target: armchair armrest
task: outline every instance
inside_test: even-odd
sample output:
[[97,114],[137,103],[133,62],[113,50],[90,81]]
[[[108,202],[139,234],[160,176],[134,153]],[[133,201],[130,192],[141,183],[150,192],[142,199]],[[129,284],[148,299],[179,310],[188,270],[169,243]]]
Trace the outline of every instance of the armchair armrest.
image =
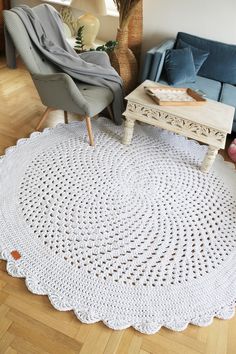
[[31,75],[40,97],[44,105],[50,107],[84,115],[88,114],[89,110],[88,103],[80,92],[78,88],[72,78],[68,75],[64,73],[55,73],[46,75],[40,74],[33,74]]
[[165,57],[165,53],[167,49],[172,49],[174,46],[175,41],[174,39],[170,39],[164,42],[163,42],[157,46],[147,51],[145,56],[141,79],[142,82],[146,80],[147,79],[154,81],[158,81],[160,77],[163,67]]

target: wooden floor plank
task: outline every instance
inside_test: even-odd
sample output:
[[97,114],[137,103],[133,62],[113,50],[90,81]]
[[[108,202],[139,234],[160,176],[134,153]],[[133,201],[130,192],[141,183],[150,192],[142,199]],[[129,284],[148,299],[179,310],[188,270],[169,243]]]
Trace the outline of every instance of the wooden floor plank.
[[4,353],[10,348],[12,343],[14,339],[14,335],[10,334],[8,330],[0,339],[0,353]]
[[42,348],[35,345],[26,340],[21,337],[15,336],[15,337],[12,343],[11,344],[11,348],[18,354],[49,354],[49,352],[43,351],[42,352]]
[[[3,353],[6,354],[16,354],[20,353],[19,349],[17,350],[13,349],[12,347],[8,347],[8,349]],[[23,354],[28,354],[26,352]]]
[[82,346],[82,344],[71,338],[65,335],[59,331],[55,330],[49,326],[42,324],[38,321],[16,310],[10,310],[7,315],[7,319],[9,319],[12,323],[9,331],[12,335],[23,338],[25,340],[49,353],[53,353],[62,354],[66,353],[71,354],[78,353]]
[[108,354],[113,353],[113,354],[117,353],[117,350],[120,344],[120,342],[122,338],[124,331],[113,331],[105,348],[103,354]]

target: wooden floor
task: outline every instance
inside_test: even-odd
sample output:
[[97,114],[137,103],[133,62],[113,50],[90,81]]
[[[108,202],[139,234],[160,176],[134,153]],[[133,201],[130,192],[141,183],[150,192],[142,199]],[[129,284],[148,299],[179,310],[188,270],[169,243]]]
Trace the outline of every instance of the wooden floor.
[[[106,327],[101,323],[91,325],[81,324],[71,312],[59,312],[51,306],[47,297],[34,295],[27,290],[23,279],[11,278],[6,272],[4,261],[0,261],[0,354],[7,354],[20,353],[24,354],[33,353],[70,354],[74,353],[85,354],[191,354],[236,354],[236,317],[227,321],[215,319],[211,327],[201,328],[191,325],[183,332],[179,333],[164,329],[154,335],[142,335],[131,328],[123,331],[114,331]],[[10,70],[5,67],[4,59],[0,59],[0,155],[4,153],[5,148],[15,144],[17,139],[21,137],[27,137],[35,128],[44,109],[32,84],[30,77],[21,65],[18,70]],[[46,124],[52,126],[58,122],[55,116],[51,116]]]

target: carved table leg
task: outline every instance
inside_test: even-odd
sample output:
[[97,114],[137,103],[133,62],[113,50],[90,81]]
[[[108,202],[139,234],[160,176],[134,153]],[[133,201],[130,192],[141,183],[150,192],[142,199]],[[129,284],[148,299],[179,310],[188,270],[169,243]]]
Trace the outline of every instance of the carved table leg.
[[218,153],[218,149],[216,147],[212,146],[211,147],[209,144],[207,153],[204,159],[201,167],[201,171],[205,173],[209,172],[209,171],[213,164]]
[[133,132],[135,120],[126,118],[125,124],[124,135],[122,141],[122,143],[126,145],[130,144],[133,136]]

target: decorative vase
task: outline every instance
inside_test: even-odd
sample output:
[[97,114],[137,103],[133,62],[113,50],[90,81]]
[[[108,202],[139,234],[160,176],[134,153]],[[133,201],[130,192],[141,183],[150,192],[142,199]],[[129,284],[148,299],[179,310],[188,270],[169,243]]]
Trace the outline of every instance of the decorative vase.
[[131,92],[136,86],[138,74],[138,66],[137,61],[132,51],[128,47],[128,28],[122,29],[118,28],[116,41],[117,40],[118,44],[114,51],[110,55],[111,64],[119,74],[123,80],[124,84],[125,93],[127,94]]
[[91,48],[95,49],[95,40],[97,36],[100,26],[100,22],[97,17],[90,13],[85,13],[85,14],[79,17],[78,20],[78,28],[79,28],[83,26],[84,27],[83,32],[83,41],[86,49],[88,50]]
[[139,66],[140,66],[141,50],[142,46],[143,34],[143,0],[140,0],[136,6],[134,10],[133,14],[130,19],[128,27],[129,31],[128,32],[128,47],[131,49],[135,56]]

